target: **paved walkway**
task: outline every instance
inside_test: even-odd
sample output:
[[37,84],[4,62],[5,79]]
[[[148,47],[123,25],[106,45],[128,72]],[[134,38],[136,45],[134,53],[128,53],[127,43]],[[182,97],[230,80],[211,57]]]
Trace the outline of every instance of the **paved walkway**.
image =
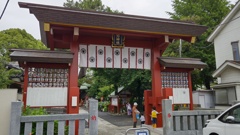
[[[123,119],[119,122],[117,122],[117,124],[121,123],[120,126],[115,125],[109,122],[109,119],[114,119],[114,116],[110,114],[106,112],[103,113],[106,113],[104,114],[109,116],[109,118],[107,121],[107,116],[105,116],[102,118],[100,118],[101,116],[98,117],[98,134],[101,135],[125,135],[126,130],[133,127],[131,126],[133,125],[129,125],[129,120],[131,121],[132,119],[130,116],[129,119],[128,119],[125,118],[129,116],[122,116],[125,119]],[[152,135],[163,135],[163,133],[162,128],[152,128],[152,126],[148,125],[143,125],[143,127],[147,127],[150,130],[151,134]],[[79,113],[87,113],[87,111],[82,108],[80,108]],[[134,131],[131,131],[130,133],[129,131],[127,135],[134,135]],[[115,116],[117,120],[118,119],[119,121],[119,117],[121,118],[121,116],[117,116]],[[88,133],[88,129],[86,129],[86,133]],[[124,126],[124,123],[128,125],[126,126]],[[102,112],[99,112],[100,115],[101,114]],[[140,127],[139,125],[137,128]],[[103,119],[104,118],[106,119]],[[125,122],[126,121],[128,122]],[[116,122],[115,123],[116,125]]]

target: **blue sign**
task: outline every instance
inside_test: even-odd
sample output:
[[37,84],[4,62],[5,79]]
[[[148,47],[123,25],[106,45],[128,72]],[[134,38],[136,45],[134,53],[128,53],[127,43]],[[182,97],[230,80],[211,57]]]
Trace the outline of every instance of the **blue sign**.
[[135,133],[135,135],[149,135],[149,131],[147,130],[136,130]]

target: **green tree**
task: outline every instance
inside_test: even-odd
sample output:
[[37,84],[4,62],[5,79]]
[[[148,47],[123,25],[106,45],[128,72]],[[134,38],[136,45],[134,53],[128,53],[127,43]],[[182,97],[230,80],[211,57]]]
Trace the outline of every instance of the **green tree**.
[[126,69],[93,69],[94,73],[93,72],[94,79],[93,83],[94,82],[89,90],[89,95],[92,96],[97,96],[95,95],[101,96],[105,96],[109,94],[114,91],[116,93],[119,87],[124,87],[123,90],[129,90],[132,95],[132,101],[138,102],[139,106],[139,110],[142,111],[143,109],[142,103],[143,101],[143,94],[144,90],[148,90],[151,89],[151,74],[150,70],[146,70]]
[[10,55],[10,49],[47,49],[45,45],[40,41],[35,39],[34,37],[29,34],[24,30],[18,29],[10,29],[6,30],[0,31],[0,70],[1,74],[0,83],[0,88],[7,88],[7,86],[12,82],[9,79],[10,76],[20,72],[13,69],[12,70],[8,70],[5,68],[8,63],[10,60],[9,53]]
[[100,92],[99,89],[105,86],[112,86],[108,88],[110,92],[115,91],[116,94],[118,91],[118,89],[121,85],[121,77],[123,70],[121,69],[104,69],[100,68],[102,69],[91,69],[95,72],[93,73],[94,79],[94,83],[92,85],[91,89],[90,89],[91,91]]
[[143,98],[144,90],[150,90],[151,88],[152,81],[151,78],[151,71],[149,70],[144,70],[128,69],[124,69],[121,76],[121,86],[123,86],[125,90],[129,90],[131,92],[132,96],[135,99],[132,99],[133,101],[138,102],[139,110],[142,111],[143,111]]
[[[214,46],[206,41],[207,38],[215,28],[229,12],[232,6],[229,1],[225,0],[173,0],[173,5],[172,3],[173,11],[174,12],[167,12],[170,16],[172,19],[177,20],[189,21],[194,22],[198,24],[208,26],[208,28],[206,32],[199,37],[198,38],[195,44],[191,45],[190,43],[184,42],[183,43],[183,47],[182,51],[183,57],[186,57],[201,58],[202,61],[208,64],[208,67],[204,69],[200,72],[199,77],[194,78],[194,75],[192,80],[200,78],[202,80],[198,81],[194,81],[200,83],[202,83],[208,89],[210,89],[210,84],[213,80],[212,74],[213,72],[216,68],[215,63]],[[164,55],[168,55],[174,52],[175,51],[170,49],[176,49],[176,46],[178,46],[178,43],[175,43],[175,47],[169,48]],[[194,84],[194,86],[198,86],[196,85]],[[177,54],[176,52],[175,55]]]
[[112,10],[110,7],[103,5],[101,0],[80,0],[76,1],[72,0],[68,0],[62,5],[65,7],[77,9],[90,10],[102,12],[118,13],[124,13],[122,12],[121,12],[117,10]]

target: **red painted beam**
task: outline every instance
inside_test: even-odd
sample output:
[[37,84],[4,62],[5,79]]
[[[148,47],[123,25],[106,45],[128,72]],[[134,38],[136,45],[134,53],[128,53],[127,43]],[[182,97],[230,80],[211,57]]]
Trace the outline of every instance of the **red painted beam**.
[[[81,35],[80,38],[80,44],[94,44],[103,45],[107,45],[111,46],[112,42],[112,37],[108,37],[94,36],[87,36]],[[151,40],[146,40],[136,39],[132,39],[126,36],[125,43],[125,47],[135,47],[150,48],[152,47],[153,41]]]
[[168,72],[188,72],[193,70],[194,69],[182,68],[174,68],[164,67],[166,68],[161,71]]
[[30,62],[32,63],[27,63],[28,68],[29,67],[42,68],[57,68],[55,69],[59,68],[63,68],[68,69],[69,67],[69,65],[68,64],[64,64],[52,63],[38,63]]

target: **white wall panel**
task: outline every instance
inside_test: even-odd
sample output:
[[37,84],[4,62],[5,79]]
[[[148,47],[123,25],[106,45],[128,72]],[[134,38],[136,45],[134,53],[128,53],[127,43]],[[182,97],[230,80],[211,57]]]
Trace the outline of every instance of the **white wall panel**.
[[96,67],[96,45],[89,45],[88,48],[88,67]]
[[67,106],[67,87],[33,87],[28,87],[27,96],[27,105],[32,106],[63,106]]
[[137,69],[143,69],[143,62],[144,64],[143,57],[143,49],[142,48],[138,48],[137,51]]
[[80,45],[79,54],[79,59],[78,64],[79,62],[79,67],[108,68],[122,68],[141,69],[151,69],[151,49],[139,48],[126,47],[122,48],[112,48],[111,46],[97,45]]
[[131,48],[126,47],[122,49],[122,56],[121,60],[122,64],[122,68],[129,68],[129,49]]
[[97,46],[97,58],[96,56],[97,62],[97,68],[104,68],[104,64],[105,60],[104,61],[105,57],[105,50],[104,52],[105,48],[104,50],[105,47],[103,46]]
[[189,92],[189,88],[173,88],[173,103],[176,104],[189,104],[190,102]]

